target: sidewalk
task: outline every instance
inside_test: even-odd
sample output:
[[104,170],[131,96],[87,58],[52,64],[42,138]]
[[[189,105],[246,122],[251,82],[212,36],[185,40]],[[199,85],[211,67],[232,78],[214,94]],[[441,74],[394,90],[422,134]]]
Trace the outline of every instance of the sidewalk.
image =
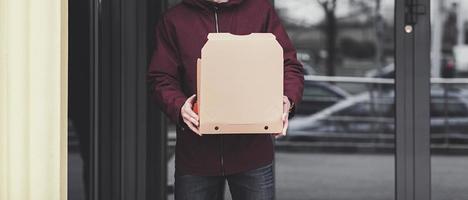
[[[308,153],[298,153],[276,152],[276,194],[278,200],[394,200],[394,194],[395,174],[394,169],[394,156],[390,154],[330,154]],[[451,199],[456,200],[460,199],[463,200],[468,199],[468,192],[465,191],[468,186],[468,156],[432,156],[433,184],[433,200],[446,200]],[[174,171],[173,158],[168,164],[168,183],[173,184],[173,169]],[[226,194],[226,200],[230,199],[229,194]],[[171,194],[168,199],[174,199]]]

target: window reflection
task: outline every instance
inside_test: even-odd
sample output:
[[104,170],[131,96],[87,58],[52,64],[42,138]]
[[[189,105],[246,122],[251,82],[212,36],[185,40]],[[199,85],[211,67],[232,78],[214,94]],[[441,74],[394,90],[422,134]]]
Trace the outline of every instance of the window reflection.
[[394,106],[395,102],[394,81],[394,0],[294,0],[275,0],[275,6],[290,36],[298,51],[298,57],[304,65],[307,72],[303,101],[297,108],[297,114],[290,122],[287,136],[277,141],[276,161],[277,199],[347,199],[394,199],[394,157],[395,115]]
[[431,7],[432,48],[431,57],[432,61],[431,72],[432,76],[431,87],[431,142],[432,200],[459,199],[468,199],[468,193],[466,189],[468,187],[468,173],[465,171],[468,167],[468,125],[468,94],[466,89],[468,85],[468,64],[467,60],[468,46],[468,2],[461,0],[431,0]]

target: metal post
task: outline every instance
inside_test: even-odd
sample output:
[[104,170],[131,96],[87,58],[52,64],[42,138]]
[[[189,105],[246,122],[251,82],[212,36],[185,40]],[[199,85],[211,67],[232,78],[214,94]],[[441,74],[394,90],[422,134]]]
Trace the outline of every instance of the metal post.
[[430,140],[429,134],[430,122],[429,110],[430,106],[430,67],[430,32],[429,15],[421,11],[429,12],[429,0],[396,0],[396,22],[395,26],[396,44],[396,155],[396,200],[430,200]]

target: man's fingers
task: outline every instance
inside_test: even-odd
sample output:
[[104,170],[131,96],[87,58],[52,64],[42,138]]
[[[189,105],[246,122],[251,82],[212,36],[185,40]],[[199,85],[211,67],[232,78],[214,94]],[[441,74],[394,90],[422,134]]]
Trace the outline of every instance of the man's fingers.
[[200,132],[199,131],[193,124],[189,123],[189,125],[188,125],[190,129],[198,135],[201,136]]
[[199,118],[197,114],[193,111],[191,107],[186,107],[184,110],[189,116],[197,121],[199,120]]
[[183,110],[191,117],[198,121],[199,119],[198,115],[193,111],[193,106],[194,100],[196,96],[196,94],[192,95],[192,96],[188,98],[186,105],[184,105]]
[[189,105],[187,106],[192,107],[194,100],[196,95],[195,94],[193,95],[187,99],[185,104],[184,105],[184,106]]
[[283,96],[283,113],[288,113],[289,111],[290,102],[289,101],[286,96]]
[[189,121],[185,119],[184,120],[184,121],[190,129],[198,135],[201,136],[200,132],[199,132],[198,128],[197,128]]
[[195,119],[189,115],[185,112],[183,113],[182,114],[183,119],[189,121],[189,122],[194,124],[195,126],[199,126],[199,124],[198,120]]
[[181,111],[183,120],[188,127],[194,132],[198,135],[202,136],[201,135],[197,127],[199,124],[198,120],[198,116],[192,109],[193,103],[195,99],[196,95],[195,94],[190,97],[187,100],[183,106]]
[[[190,100],[189,102],[188,100],[182,108],[182,112],[186,114],[197,121],[199,120],[199,118],[197,114],[193,111],[192,107],[193,107],[191,103],[190,104]],[[189,98],[191,98],[195,97],[193,96],[191,97]]]
[[189,118],[188,116],[188,120],[194,124],[194,125],[198,127],[199,125],[199,124],[198,120],[197,120],[190,116]]
[[276,139],[283,137],[282,133],[277,133],[275,134],[274,134]]
[[274,134],[275,138],[277,138],[281,137],[281,133],[274,133],[273,136]]
[[289,120],[286,120],[285,125],[284,123],[282,135],[285,136],[287,132],[288,124]]
[[286,135],[286,133],[288,125],[288,119],[289,113],[285,112],[282,116],[283,126],[282,132],[273,134],[275,135],[275,138],[279,138]]
[[196,94],[192,95],[192,96],[188,98],[187,102],[190,104],[193,104],[194,100],[196,96]]
[[286,114],[284,115],[283,116],[283,127],[282,132],[273,134],[275,135],[275,138],[279,138],[285,136],[287,132],[288,124],[289,124],[288,115]]

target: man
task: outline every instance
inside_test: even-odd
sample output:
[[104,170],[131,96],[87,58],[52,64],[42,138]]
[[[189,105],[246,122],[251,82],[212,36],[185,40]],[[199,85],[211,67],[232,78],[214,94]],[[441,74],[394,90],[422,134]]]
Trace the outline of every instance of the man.
[[223,194],[219,192],[226,179],[228,183],[234,200],[260,200],[274,199],[274,175],[272,170],[274,154],[273,147],[273,137],[269,134],[208,135],[198,136],[198,115],[191,109],[195,100],[196,86],[196,62],[201,53],[201,49],[206,42],[208,33],[215,32],[227,32],[238,35],[242,35],[258,32],[266,32],[273,33],[284,50],[284,128],[282,133],[273,133],[273,135],[280,136],[286,133],[289,118],[294,115],[295,106],[299,103],[302,97],[303,85],[303,68],[296,58],[296,53],[274,9],[268,0],[183,0],[183,2],[170,9],[163,15],[156,28],[156,41],[155,48],[149,69],[148,78],[151,84],[152,96],[164,112],[177,126],[177,140],[175,160],[175,199],[207,200],[216,199]]

